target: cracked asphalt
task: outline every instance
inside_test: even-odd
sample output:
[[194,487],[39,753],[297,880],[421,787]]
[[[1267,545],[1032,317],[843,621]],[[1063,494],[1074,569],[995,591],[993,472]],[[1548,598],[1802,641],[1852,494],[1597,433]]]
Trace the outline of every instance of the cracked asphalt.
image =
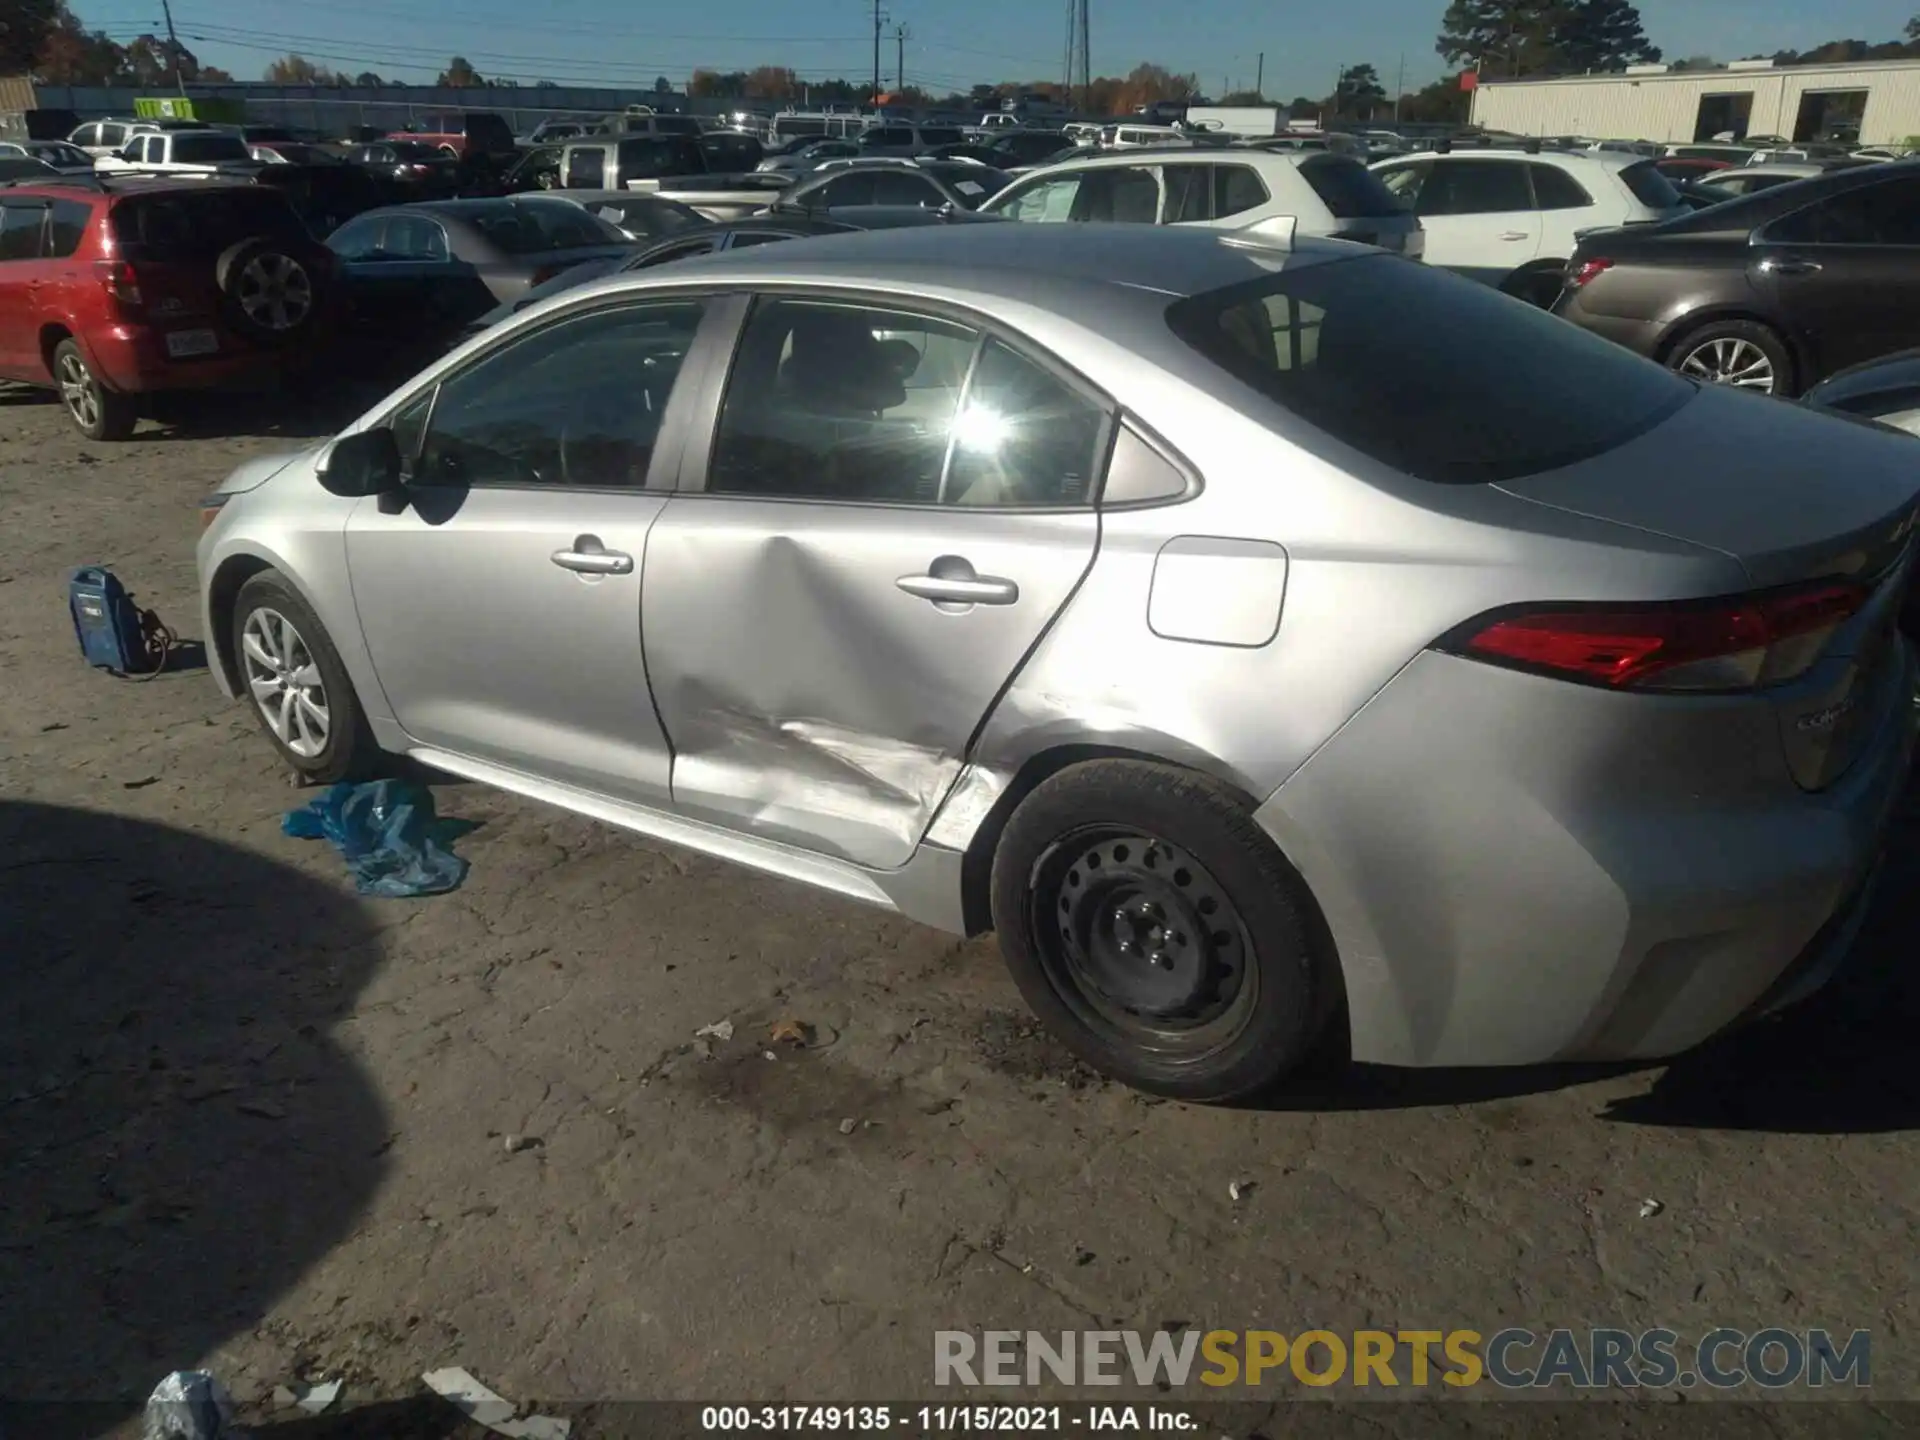
[[[286,1382],[337,1376],[360,1402],[416,1395],[421,1371],[459,1364],[505,1395],[576,1406],[628,1399],[831,1401],[933,1397],[933,1331],[950,1328],[1500,1328],[1508,1325],[1871,1329],[1874,1399],[1920,1398],[1912,1337],[1920,1099],[1913,1063],[1916,813],[1909,804],[1853,973],[1817,1002],[1665,1066],[1618,1072],[1363,1072],[1317,1076],[1263,1108],[1209,1111],[1145,1099],[1082,1070],[1031,1024],[989,941],[962,944],[879,913],[468,784],[436,784],[441,812],[479,824],[457,847],[473,864],[461,891],[418,902],[361,901],[328,848],[282,837],[280,814],[302,801],[250,719],[194,668],[131,684],[82,666],[63,605],[69,569],[107,561],[188,640],[199,640],[192,562],[198,498],[238,460],[326,430],[320,413],[203,413],[114,447],[80,441],[51,402],[0,395],[0,948],[9,976],[0,1049],[0,1396],[125,1402],[172,1368],[210,1366],[248,1403]],[[807,1047],[770,1038],[790,1018],[809,1027]],[[695,1037],[728,1019],[731,1040]]]

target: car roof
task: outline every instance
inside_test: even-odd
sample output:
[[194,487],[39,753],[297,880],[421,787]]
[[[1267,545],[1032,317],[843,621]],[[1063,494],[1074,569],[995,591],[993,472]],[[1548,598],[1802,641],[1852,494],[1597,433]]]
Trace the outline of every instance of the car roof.
[[1372,253],[1365,247],[1340,242],[1303,239],[1285,247],[1264,245],[1211,229],[1115,224],[1038,225],[990,222],[978,225],[926,224],[884,229],[777,246],[777,259],[760,254],[764,246],[724,252],[689,263],[728,270],[730,276],[753,284],[764,279],[837,284],[867,281],[877,286],[929,287],[967,292],[978,299],[1023,301],[1057,309],[1067,288],[1112,294],[1116,289],[1151,294],[1161,303],[1294,268]]
[[1174,145],[1137,147],[1066,159],[1053,164],[1036,165],[1023,171],[1021,178],[1068,169],[1107,168],[1139,165],[1145,157],[1178,157],[1179,163],[1259,165],[1263,164],[1296,168],[1304,161],[1327,152],[1270,151],[1250,148]]

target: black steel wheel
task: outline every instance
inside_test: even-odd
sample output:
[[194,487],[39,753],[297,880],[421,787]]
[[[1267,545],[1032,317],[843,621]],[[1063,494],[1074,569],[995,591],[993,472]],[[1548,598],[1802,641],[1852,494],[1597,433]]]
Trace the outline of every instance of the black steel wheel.
[[1310,1056],[1338,1004],[1339,974],[1304,883],[1253,819],[1248,803],[1225,785],[1174,766],[1117,758],[1073,765],[1042,782],[1013,810],[993,852],[992,913],[1010,972],[1036,1014],[1088,1064],[1139,1088],[1194,1101],[1229,1101],[1267,1088]]

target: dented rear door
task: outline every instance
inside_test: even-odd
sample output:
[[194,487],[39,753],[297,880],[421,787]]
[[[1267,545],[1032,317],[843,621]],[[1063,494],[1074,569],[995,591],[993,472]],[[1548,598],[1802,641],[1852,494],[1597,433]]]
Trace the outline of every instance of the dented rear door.
[[981,326],[867,306],[763,300],[749,320],[727,384],[729,398],[705,453],[691,445],[681,484],[649,536],[642,613],[647,670],[671,752],[674,806],[694,818],[882,869],[908,861],[996,699],[1074,592],[1097,552],[1096,484],[1108,434],[1104,404]]

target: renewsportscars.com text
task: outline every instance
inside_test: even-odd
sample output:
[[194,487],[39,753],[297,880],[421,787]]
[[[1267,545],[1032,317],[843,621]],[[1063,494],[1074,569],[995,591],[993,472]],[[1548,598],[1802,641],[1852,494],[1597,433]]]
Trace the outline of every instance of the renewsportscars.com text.
[[1475,1330],[1245,1331],[943,1331],[935,1333],[934,1376],[936,1385],[1014,1387],[1040,1384],[1239,1387],[1294,1385],[1313,1387],[1494,1387],[1511,1390],[1567,1389],[1865,1387],[1871,1383],[1871,1336],[1865,1331],[1714,1328],[1688,1341],[1669,1329],[1506,1329],[1487,1335]]

